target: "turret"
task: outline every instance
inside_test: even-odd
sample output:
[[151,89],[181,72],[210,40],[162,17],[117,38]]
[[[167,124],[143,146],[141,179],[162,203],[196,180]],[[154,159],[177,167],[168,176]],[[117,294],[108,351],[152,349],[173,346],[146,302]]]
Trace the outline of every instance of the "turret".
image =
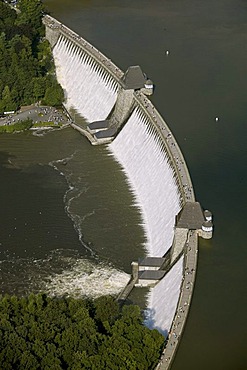
[[205,239],[210,239],[212,238],[213,230],[213,225],[212,221],[205,220],[202,224],[201,233],[200,233],[201,235],[200,236]]
[[144,84],[144,89],[143,87],[142,92],[146,95],[151,95],[153,94],[153,90],[154,86],[152,80],[148,79],[147,79]]

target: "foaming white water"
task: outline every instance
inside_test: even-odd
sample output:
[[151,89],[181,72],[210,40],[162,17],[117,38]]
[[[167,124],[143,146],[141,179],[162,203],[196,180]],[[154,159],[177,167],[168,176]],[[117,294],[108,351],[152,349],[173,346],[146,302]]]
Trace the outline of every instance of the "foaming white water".
[[141,111],[139,108],[136,108],[126,124],[114,141],[109,146],[109,148],[123,168],[136,198],[136,203],[140,208],[144,222],[144,227],[147,239],[147,248],[149,256],[163,256],[171,246],[174,233],[175,217],[181,208],[180,203],[180,197],[173,170],[170,163],[168,155],[165,148],[149,120]]
[[41,258],[29,257],[23,258],[19,258],[6,251],[0,262],[1,266],[0,294],[6,293],[20,295],[43,292],[51,296],[57,296],[86,297],[95,298],[104,295],[118,295],[128,282],[130,276],[124,272],[114,268],[110,265],[106,263],[90,260],[80,255],[77,250],[69,249],[57,249],[49,252],[46,256]]
[[80,259],[69,269],[65,270],[61,273],[47,277],[48,282],[45,285],[45,291],[52,296],[68,296],[76,298],[83,297],[94,298],[105,295],[117,295],[129,281],[130,277],[129,275],[110,266],[100,264],[96,265],[85,259]]
[[95,255],[94,251],[90,248],[88,244],[84,242],[82,233],[81,228],[81,222],[83,222],[85,218],[90,216],[94,214],[94,209],[90,214],[86,214],[83,218],[80,216],[70,211],[70,205],[83,194],[87,192],[87,186],[83,186],[80,190],[74,183],[78,182],[73,180],[71,184],[71,179],[73,176],[73,172],[69,171],[67,166],[62,172],[59,165],[67,165],[70,160],[77,154],[77,150],[69,156],[64,158],[52,161],[48,164],[51,166],[57,171],[59,172],[61,176],[64,176],[68,184],[68,188],[64,195],[65,210],[67,214],[71,219],[73,223],[75,229],[78,234],[79,239],[84,248],[89,251],[92,256]]
[[148,307],[146,311],[146,316],[145,325],[152,329],[156,329],[160,331],[164,336],[168,335],[175,313],[178,302],[182,280],[183,268],[183,255],[179,260],[168,273],[155,287],[150,290],[148,297]]
[[66,95],[66,104],[67,109],[74,108],[83,116],[90,122],[106,119],[114,106],[117,96],[118,84],[110,75],[107,71],[94,61],[94,59],[87,54],[81,48],[74,44],[68,39],[61,35],[56,45],[53,50],[54,59],[56,67],[57,79],[65,91]]

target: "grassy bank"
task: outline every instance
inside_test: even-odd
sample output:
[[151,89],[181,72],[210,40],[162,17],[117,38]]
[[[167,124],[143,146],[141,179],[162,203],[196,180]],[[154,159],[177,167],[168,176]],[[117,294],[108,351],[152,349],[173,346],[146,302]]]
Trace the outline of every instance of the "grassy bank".
[[42,122],[36,123],[32,125],[32,128],[37,128],[48,127],[52,127],[59,128],[64,124],[60,123],[54,123],[53,121],[51,122]]
[[40,128],[44,127],[45,128],[50,127],[59,128],[63,125],[62,123],[46,122],[41,122],[33,124],[33,122],[31,119],[27,119],[27,120],[20,121],[20,122],[8,125],[0,126],[0,133],[10,133],[19,132],[23,131],[28,130],[31,128]]
[[11,133],[19,131],[24,131],[30,129],[33,125],[31,118],[26,120],[22,121],[9,125],[0,126],[0,133]]

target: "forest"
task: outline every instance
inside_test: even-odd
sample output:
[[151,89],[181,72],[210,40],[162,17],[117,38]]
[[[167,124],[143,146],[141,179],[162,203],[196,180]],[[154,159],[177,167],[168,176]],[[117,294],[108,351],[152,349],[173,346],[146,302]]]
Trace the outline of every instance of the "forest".
[[37,295],[31,294],[27,297],[3,296],[0,300],[0,368],[5,370],[20,369],[43,369],[50,370],[69,369],[78,370],[83,369],[106,370],[146,370],[155,368],[164,346],[164,337],[156,330],[150,330],[143,325],[143,318],[139,307],[134,305],[125,305],[121,307],[112,297],[103,296],[92,301],[80,299],[66,298],[52,298],[41,293]]
[[17,9],[13,9],[5,1],[0,0],[0,114],[9,111],[16,111],[20,106],[32,104],[36,102],[41,102],[46,105],[59,106],[63,101],[64,97],[63,90],[56,80],[55,69],[49,44],[45,37],[45,30],[42,22],[42,18],[44,11],[44,6],[40,0],[19,0],[17,4]]

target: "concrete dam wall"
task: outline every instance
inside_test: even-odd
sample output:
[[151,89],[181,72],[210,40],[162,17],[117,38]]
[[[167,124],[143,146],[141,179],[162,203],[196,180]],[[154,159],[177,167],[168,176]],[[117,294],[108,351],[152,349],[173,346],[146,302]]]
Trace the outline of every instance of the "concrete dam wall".
[[144,228],[147,240],[146,247],[148,255],[155,257],[163,256],[171,246],[174,232],[175,216],[180,211],[182,201],[176,179],[176,174],[173,168],[166,149],[150,119],[141,107],[137,106],[124,126],[120,133],[109,146],[110,149],[122,166],[130,183],[130,185],[135,195],[137,204],[140,208],[142,215]]
[[88,54],[70,40],[61,34],[53,50],[54,57],[58,79],[60,82],[66,93],[66,105],[67,109],[74,107],[76,111],[84,116],[88,122],[98,121],[106,119],[113,107],[116,101],[119,85],[111,75],[102,67]]
[[[90,123],[108,121],[108,128],[113,126],[117,120],[117,128],[108,147],[109,153],[120,163],[135,197],[135,201],[141,212],[146,240],[147,257],[163,260],[170,267],[165,271],[157,271],[165,276],[156,280],[156,284],[150,291],[148,298],[148,316],[145,324],[151,328],[156,328],[169,339],[169,334],[178,314],[181,301],[186,306],[183,310],[184,318],[180,327],[181,331],[185,322],[192,293],[192,287],[185,289],[183,281],[185,276],[185,272],[189,269],[195,273],[197,261],[197,235],[204,232],[207,238],[211,231],[211,221],[203,216],[199,203],[195,202],[194,192],[189,174],[182,154],[168,126],[146,95],[148,84],[144,80],[144,85],[136,81],[128,81],[128,74],[124,73],[109,59],[80,36],[50,16],[45,16],[46,36],[52,47],[58,81],[64,89],[66,100],[65,105],[68,110],[73,108]],[[172,349],[167,345],[167,349],[171,352],[163,365],[162,370],[168,368],[176,348],[174,343]],[[202,223],[205,230],[200,231]]]

